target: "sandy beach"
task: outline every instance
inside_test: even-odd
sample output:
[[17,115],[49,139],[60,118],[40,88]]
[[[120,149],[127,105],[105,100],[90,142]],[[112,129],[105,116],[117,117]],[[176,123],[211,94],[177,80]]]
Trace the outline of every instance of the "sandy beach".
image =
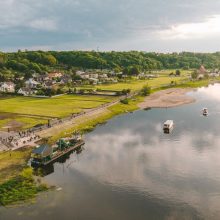
[[192,89],[172,88],[171,89],[163,90],[157,92],[145,98],[144,102],[138,104],[139,108],[143,109],[148,108],[157,108],[174,107],[195,102],[195,99],[185,94],[188,92],[192,91]]

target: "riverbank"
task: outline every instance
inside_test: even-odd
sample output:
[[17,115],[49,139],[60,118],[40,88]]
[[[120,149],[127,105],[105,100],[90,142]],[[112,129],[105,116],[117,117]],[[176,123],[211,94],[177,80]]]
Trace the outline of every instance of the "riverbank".
[[49,189],[47,185],[42,183],[40,179],[35,179],[33,175],[33,170],[30,168],[25,168],[18,174],[14,177],[0,185],[0,206],[4,206],[16,204],[22,202],[29,201],[35,198],[38,193],[41,192],[45,191]]
[[31,147],[27,147],[17,150],[13,151],[9,151],[0,153],[0,206],[5,206],[19,203],[22,201],[28,201],[35,198],[38,193],[47,190],[48,188],[46,184],[41,183],[41,178],[38,177],[37,180],[34,176],[31,168],[27,166],[28,161],[30,157],[32,149]]
[[81,117],[74,118],[68,121],[66,121],[60,124],[58,124],[48,129],[37,132],[37,134],[41,136],[43,138],[47,138],[49,139],[49,143],[54,143],[58,138],[69,136],[72,132],[76,131],[82,133],[88,132],[94,129],[98,124],[102,124],[106,122],[108,120],[117,115],[129,112],[132,112],[138,109],[138,103],[142,102],[145,98],[139,96],[137,97],[127,99],[129,100],[128,104],[122,104],[120,101],[109,106],[104,107],[87,113],[84,115],[79,116]]
[[188,92],[192,91],[192,89],[188,88],[171,88],[169,89],[163,90],[156,92],[145,98],[144,102],[139,103],[138,106],[140,109],[151,108],[163,108],[174,107],[195,102],[195,99],[185,94]]

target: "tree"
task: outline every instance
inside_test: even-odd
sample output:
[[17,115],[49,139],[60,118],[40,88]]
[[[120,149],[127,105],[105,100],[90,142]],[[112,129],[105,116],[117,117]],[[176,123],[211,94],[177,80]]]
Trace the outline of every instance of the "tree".
[[179,69],[177,69],[175,74],[176,76],[180,76],[181,73]]
[[196,70],[192,72],[191,75],[192,79],[197,79],[198,75],[198,72]]
[[134,76],[139,74],[139,72],[140,72],[138,67],[136,66],[134,66],[130,68],[130,72],[129,70],[130,75],[134,75]]
[[126,98],[119,101],[123,104],[128,104],[129,102],[130,101]]
[[140,92],[140,93],[142,96],[146,96],[150,95],[151,91],[151,87],[147,85],[143,86],[143,87]]

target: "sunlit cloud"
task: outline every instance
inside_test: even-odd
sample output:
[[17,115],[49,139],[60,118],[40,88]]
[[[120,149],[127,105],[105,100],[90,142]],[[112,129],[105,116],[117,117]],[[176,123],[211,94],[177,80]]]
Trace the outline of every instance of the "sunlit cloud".
[[162,39],[187,39],[198,38],[215,37],[220,35],[220,15],[214,15],[214,16],[207,18],[204,22],[192,23],[185,23],[171,26],[169,29],[161,30],[163,31],[160,30],[157,32]]

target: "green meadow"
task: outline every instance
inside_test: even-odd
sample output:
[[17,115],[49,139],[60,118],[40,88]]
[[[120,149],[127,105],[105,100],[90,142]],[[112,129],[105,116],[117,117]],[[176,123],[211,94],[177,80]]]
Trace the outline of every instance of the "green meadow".
[[143,80],[133,79],[127,79],[126,82],[122,82],[111,84],[107,84],[92,86],[82,86],[78,87],[81,89],[85,88],[90,89],[96,89],[109,90],[120,91],[123,89],[131,89],[131,91],[136,91],[140,90],[143,86],[147,84],[153,88],[155,87],[159,87],[167,85],[171,83],[171,81],[175,81],[177,83],[181,83],[189,78],[189,74],[192,72],[190,70],[186,71],[187,70],[181,70],[181,76],[177,77],[170,77],[169,74],[171,73],[175,73],[175,70],[162,70],[164,71],[155,72],[151,74],[157,74],[160,76],[157,78],[147,79]]
[[30,97],[16,96],[0,98],[0,129],[8,125],[12,121],[16,121],[16,123],[20,123],[22,128],[27,128],[33,126],[37,124],[42,124],[46,123],[48,119],[55,118],[59,117],[60,118],[70,115],[72,113],[76,113],[100,106],[100,105],[111,102],[114,98],[113,97],[97,96],[90,96],[68,95],[64,95],[59,97],[47,98],[34,98]]

